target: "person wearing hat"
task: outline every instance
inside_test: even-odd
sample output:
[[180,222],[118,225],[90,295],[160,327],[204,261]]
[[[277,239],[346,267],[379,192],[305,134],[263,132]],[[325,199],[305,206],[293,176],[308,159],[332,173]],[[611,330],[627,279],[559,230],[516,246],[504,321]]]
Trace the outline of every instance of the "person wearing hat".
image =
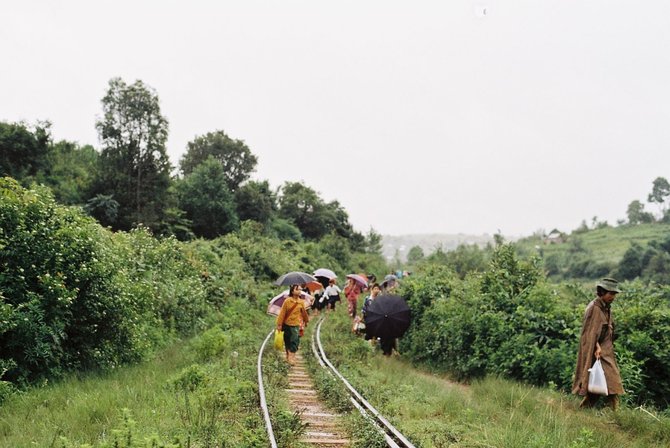
[[620,373],[616,361],[613,343],[613,331],[614,325],[611,313],[611,305],[617,294],[621,292],[615,279],[603,278],[596,285],[596,298],[587,305],[584,317],[580,338],[580,342],[572,392],[584,397],[579,407],[594,407],[600,396],[588,392],[589,369],[593,366],[596,359],[600,359],[605,375],[608,390],[607,401],[609,406],[614,410],[618,409],[619,395],[624,393]]

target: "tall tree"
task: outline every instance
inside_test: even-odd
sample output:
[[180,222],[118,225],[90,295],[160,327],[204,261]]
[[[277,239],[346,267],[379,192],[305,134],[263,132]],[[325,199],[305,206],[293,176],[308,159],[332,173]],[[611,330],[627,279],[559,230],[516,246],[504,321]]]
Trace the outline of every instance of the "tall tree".
[[362,250],[365,243],[363,235],[354,235],[355,233],[352,226],[349,221],[348,213],[346,211],[337,200],[335,200],[325,204],[324,212],[329,226],[329,231],[333,231],[338,235],[345,238],[354,238],[357,245],[361,246],[360,249]]
[[92,194],[112,195],[119,205],[117,228],[128,229],[137,224],[142,223],[153,229],[157,229],[163,216],[168,193],[171,168],[165,146],[168,134],[168,121],[161,114],[158,95],[156,91],[139,80],[132,84],[127,84],[120,78],[114,78],[109,81],[109,88],[102,100],[103,117],[95,123],[102,145],[100,176]]
[[0,177],[7,176],[12,177],[25,185],[31,182],[40,169],[43,169],[46,163],[46,158],[50,147],[49,143],[51,138],[50,131],[50,123],[46,122],[37,124],[32,131],[24,123],[12,123],[0,122]]
[[282,186],[279,201],[279,213],[280,217],[287,219],[295,224],[300,230],[303,236],[308,239],[318,239],[330,233],[332,228],[332,224],[328,222],[328,217],[325,204],[316,191],[300,182],[287,182]]
[[234,193],[242,183],[247,180],[257,165],[257,158],[243,141],[230,138],[224,131],[218,130],[202,136],[198,136],[191,142],[187,143],[187,150],[179,164],[184,175],[190,174],[197,166],[205,161],[208,157],[212,156],[222,164],[229,190]]
[[235,193],[235,197],[237,206],[237,213],[240,220],[252,220],[265,225],[271,220],[276,213],[277,207],[275,193],[271,190],[268,180],[263,181],[250,181],[239,187]]
[[634,200],[628,205],[627,212],[628,222],[634,225],[636,224],[653,222],[653,218],[652,214],[645,211],[644,206],[639,200]]
[[653,182],[652,192],[648,196],[648,202],[653,203],[657,203],[661,211],[661,217],[664,213],[665,209],[665,201],[668,196],[670,196],[670,184],[665,178],[661,177],[657,177]]
[[192,173],[177,184],[180,208],[186,212],[186,218],[192,221],[192,230],[197,237],[214,238],[237,229],[240,225],[235,209],[234,197],[228,189],[223,168],[219,162],[211,157],[196,168]]

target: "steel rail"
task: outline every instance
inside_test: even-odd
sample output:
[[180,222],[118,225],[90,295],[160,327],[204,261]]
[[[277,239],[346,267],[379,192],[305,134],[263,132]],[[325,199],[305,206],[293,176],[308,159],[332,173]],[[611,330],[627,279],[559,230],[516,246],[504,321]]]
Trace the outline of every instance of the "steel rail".
[[393,448],[415,448],[413,444],[401,433],[378,411],[360,394],[334,366],[328,359],[320,339],[321,326],[326,317],[322,317],[317,324],[316,330],[313,335],[316,339],[316,343],[319,349],[315,353],[320,362],[325,363],[332,373],[341,380],[350,393],[352,401],[358,410],[364,415],[370,418],[380,429],[384,433],[386,441]]
[[274,328],[265,339],[260,348],[257,363],[258,381],[259,389],[260,403],[270,444],[271,448],[277,448],[277,443],[274,434],[267,405],[262,375],[262,358],[265,347],[270,339],[274,334]]

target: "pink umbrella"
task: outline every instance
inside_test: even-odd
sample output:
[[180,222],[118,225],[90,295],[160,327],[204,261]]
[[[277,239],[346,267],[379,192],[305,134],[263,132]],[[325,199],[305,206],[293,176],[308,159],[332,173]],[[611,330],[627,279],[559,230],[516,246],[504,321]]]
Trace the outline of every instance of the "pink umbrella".
[[[282,306],[285,300],[288,296],[289,290],[284,290],[284,291],[271,299],[270,299],[267,310],[267,314],[278,316],[280,312]],[[301,292],[301,297],[304,301],[305,309],[310,309],[313,303],[314,299],[312,296],[304,292]]]
[[362,288],[366,288],[367,286],[367,279],[366,279],[360,275],[356,274],[350,274],[345,277],[353,280]]

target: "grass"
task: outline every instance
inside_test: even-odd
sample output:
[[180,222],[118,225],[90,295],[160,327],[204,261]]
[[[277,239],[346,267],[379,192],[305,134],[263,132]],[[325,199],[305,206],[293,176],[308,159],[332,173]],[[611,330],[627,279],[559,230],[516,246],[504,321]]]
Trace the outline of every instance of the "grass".
[[175,394],[165,387],[171,376],[191,360],[184,342],[165,350],[148,363],[124,368],[109,374],[91,373],[73,377],[45,387],[31,389],[14,396],[0,407],[0,441],[3,447],[53,446],[61,436],[77,444],[94,444],[105,441],[110,437],[113,429],[121,425],[123,409],[128,409],[139,427],[151,428],[151,432],[164,439],[169,439],[182,434],[179,429],[182,425],[174,411],[175,407]]
[[503,448],[554,447],[580,448],[585,447],[666,447],[670,445],[670,418],[650,415],[638,409],[623,409],[615,413],[608,410],[582,410],[578,408],[578,399],[547,388],[539,388],[497,378],[488,378],[466,386],[449,381],[447,378],[420,370],[401,357],[387,358],[360,338],[354,336],[349,332],[350,321],[342,312],[328,317],[322,328],[322,338],[329,358],[363,395],[418,447],[499,447]]
[[525,238],[515,243],[520,252],[528,254],[537,252],[535,246],[541,247],[544,259],[555,253],[560,256],[566,256],[571,247],[570,240],[579,239],[585,250],[598,262],[616,264],[622,259],[623,255],[634,241],[645,247],[650,241],[665,239],[670,233],[670,224],[658,223],[652,224],[641,224],[632,226],[628,225],[595,229],[582,233],[573,233],[568,236],[568,240],[564,243],[556,244],[544,244],[539,237],[531,237]]
[[41,447],[117,446],[122,447],[166,446],[219,447],[267,447],[267,438],[263,421],[258,410],[258,393],[256,383],[256,359],[260,343],[273,325],[272,319],[256,311],[245,309],[246,303],[230,305],[249,319],[237,322],[224,322],[195,338],[177,343],[159,353],[149,361],[107,373],[92,372],[73,376],[53,384],[27,390],[12,396],[0,407],[0,447],[14,448]]
[[[239,309],[237,315],[247,318],[222,323],[193,339],[177,343],[159,353],[150,361],[108,373],[88,373],[14,395],[0,407],[0,447],[147,447],[151,446],[210,447],[266,447],[268,442],[258,405],[256,381],[256,357],[260,343],[273,326],[273,319],[252,310]],[[605,410],[579,410],[577,398],[548,389],[536,388],[497,378],[490,378],[465,386],[413,366],[402,357],[387,358],[365,341],[350,334],[350,320],[342,307],[324,323],[321,334],[329,358],[350,381],[418,447],[569,447],[666,447],[670,445],[670,418],[638,409],[623,409],[616,413]],[[304,429],[298,415],[289,410],[285,392],[288,370],[281,353],[269,349],[265,356],[264,377],[278,441],[282,447],[299,447],[298,438]],[[356,447],[377,446],[375,431],[353,412],[345,419]],[[341,392],[333,392],[338,383],[327,385],[329,401],[347,411]],[[300,349],[316,373],[319,369],[310,355],[309,338],[304,338]],[[317,386],[328,382],[320,379]]]

